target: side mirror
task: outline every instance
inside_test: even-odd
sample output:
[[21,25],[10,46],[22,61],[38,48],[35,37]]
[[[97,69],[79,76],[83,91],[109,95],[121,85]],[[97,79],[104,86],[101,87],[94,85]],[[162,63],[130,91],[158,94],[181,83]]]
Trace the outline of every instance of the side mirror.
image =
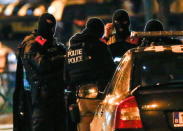
[[98,86],[95,84],[89,84],[81,86],[80,86],[78,91],[77,92],[77,96],[78,98],[87,99],[94,99],[98,98],[99,93]]

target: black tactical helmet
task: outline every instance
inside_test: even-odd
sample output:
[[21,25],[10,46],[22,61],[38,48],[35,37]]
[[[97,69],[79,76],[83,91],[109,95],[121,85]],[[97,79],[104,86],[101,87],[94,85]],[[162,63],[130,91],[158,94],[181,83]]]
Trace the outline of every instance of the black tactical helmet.
[[52,38],[55,31],[56,20],[55,19],[53,15],[48,13],[44,13],[39,19],[38,26],[38,34],[49,40],[50,39]]
[[[152,19],[148,21],[145,26],[144,30],[145,32],[150,31],[162,31],[164,30],[163,25],[160,21],[155,19]],[[163,37],[145,37],[142,42],[142,46],[153,45],[161,45],[165,38]]]
[[145,26],[144,31],[163,31],[164,30],[163,25],[160,21],[155,19],[152,19],[148,21]]

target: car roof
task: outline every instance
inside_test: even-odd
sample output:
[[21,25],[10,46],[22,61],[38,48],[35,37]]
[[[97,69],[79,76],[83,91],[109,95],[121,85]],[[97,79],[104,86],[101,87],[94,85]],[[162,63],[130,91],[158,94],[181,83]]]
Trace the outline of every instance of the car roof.
[[134,48],[128,51],[134,55],[143,54],[147,54],[151,53],[153,56],[153,54],[162,53],[162,52],[166,54],[166,53],[168,54],[172,53],[172,54],[176,53],[180,53],[183,54],[183,45],[170,45],[172,46],[168,45],[163,45],[165,46],[154,46],[140,47]]
[[160,55],[163,58],[162,56],[167,57],[172,57],[179,54],[179,55],[183,55],[183,45],[165,45],[163,46],[153,46],[139,47],[141,46],[134,48],[133,48],[129,50],[124,54],[123,58],[128,57],[132,60],[132,64],[133,63],[136,61],[143,60],[147,60],[149,58],[159,58]]

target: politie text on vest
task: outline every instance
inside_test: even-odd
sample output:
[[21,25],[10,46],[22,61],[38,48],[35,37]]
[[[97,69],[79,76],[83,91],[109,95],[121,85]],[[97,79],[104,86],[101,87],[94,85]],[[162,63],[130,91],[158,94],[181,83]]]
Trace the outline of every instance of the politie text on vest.
[[77,63],[83,61],[83,49],[79,49],[73,50],[70,49],[67,53],[68,59],[68,64],[72,64]]

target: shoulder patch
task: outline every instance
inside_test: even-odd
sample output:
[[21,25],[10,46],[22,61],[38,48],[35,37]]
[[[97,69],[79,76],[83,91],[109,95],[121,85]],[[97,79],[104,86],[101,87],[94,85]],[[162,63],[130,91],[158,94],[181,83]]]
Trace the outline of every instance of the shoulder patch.
[[101,38],[100,41],[106,44],[107,44],[107,40],[105,38]]
[[41,36],[37,36],[35,39],[36,43],[37,41],[42,47],[47,41],[47,39],[46,39]]

